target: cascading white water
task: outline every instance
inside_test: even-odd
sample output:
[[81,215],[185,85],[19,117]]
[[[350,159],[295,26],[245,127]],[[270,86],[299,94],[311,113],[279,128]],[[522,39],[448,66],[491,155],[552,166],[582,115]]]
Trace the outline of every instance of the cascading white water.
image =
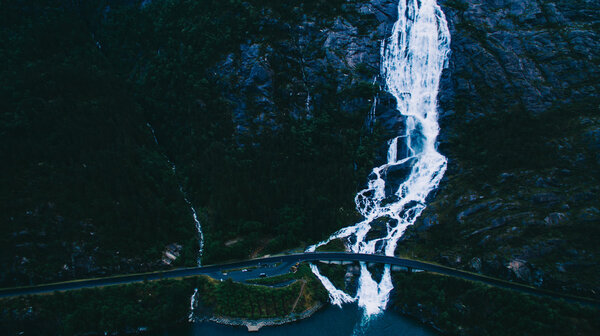
[[194,317],[195,308],[197,300],[197,296],[198,290],[199,289],[195,288],[193,293],[190,299],[190,313],[188,317],[188,321],[190,322],[194,322],[194,321],[195,315]]
[[[204,237],[200,221],[198,219],[196,210],[192,204],[189,200],[181,184],[178,181],[178,186],[179,190],[182,195],[185,202],[190,208],[195,225],[198,235],[198,243],[199,241],[198,253],[196,262],[198,267],[202,266],[201,265],[201,260],[203,252],[204,241]],[[190,299],[190,313],[188,318],[189,322],[194,322],[194,309],[197,298],[198,289],[196,288]],[[165,155],[167,154],[162,154],[170,166],[173,173],[176,178],[176,165]],[[157,145],[159,144],[154,129],[150,123],[146,123],[152,134],[154,141]]]
[[[204,242],[204,237],[201,224],[198,218],[196,210],[191,202],[188,198],[181,184],[178,181],[178,186],[179,190],[182,195],[184,200],[189,207],[191,211],[192,215],[198,235],[198,241],[199,245],[198,247],[197,266],[200,267],[201,265],[201,260],[203,252]],[[176,167],[174,163],[164,154],[162,154],[165,159],[170,166],[174,176],[176,176]],[[159,144],[154,129],[150,123],[146,123],[152,134],[154,140],[157,145]]]
[[[435,0],[400,0],[398,6],[398,19],[394,25],[391,37],[381,47],[382,73],[388,91],[396,98],[398,117],[405,120],[404,134],[390,140],[386,164],[373,169],[367,188],[356,195],[355,203],[364,220],[354,225],[341,229],[326,240],[308,248],[309,252],[335,239],[347,239],[353,252],[360,253],[393,255],[398,241],[408,226],[413,224],[426,206],[426,198],[439,184],[446,169],[447,159],[436,150],[436,141],[439,131],[437,119],[437,97],[440,77],[449,55],[450,35],[444,14]],[[362,263],[357,294],[353,297],[339,290],[325,277],[320,274],[317,266],[310,267],[329,292],[332,303],[339,305],[356,300],[367,316],[378,314],[386,308],[392,286],[390,266],[385,266],[380,282],[376,282],[364,263]],[[388,176],[402,170],[410,171],[401,183]],[[398,151],[398,141],[403,139],[406,150],[403,154]],[[376,238],[367,239],[367,235],[373,228]]]

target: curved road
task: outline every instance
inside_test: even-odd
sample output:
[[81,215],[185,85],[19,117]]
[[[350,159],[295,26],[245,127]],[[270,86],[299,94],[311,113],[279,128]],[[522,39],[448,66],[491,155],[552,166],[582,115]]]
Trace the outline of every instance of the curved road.
[[[600,306],[600,301],[589,298],[578,297],[544,290],[516,283],[506,281],[439,265],[407,259],[380,255],[346,253],[342,252],[315,252],[269,257],[226,264],[170,270],[157,272],[107,277],[103,278],[79,280],[28,287],[0,289],[0,298],[24,295],[39,294],[70,290],[114,285],[199,275],[207,275],[217,279],[231,278],[236,281],[242,281],[253,278],[257,278],[259,273],[263,273],[267,276],[271,276],[285,273],[289,271],[290,266],[298,262],[331,261],[361,262],[393,265],[415,270],[420,270],[483,283],[494,286],[518,291],[524,293],[561,299],[587,305]],[[241,272],[242,268],[248,271]]]

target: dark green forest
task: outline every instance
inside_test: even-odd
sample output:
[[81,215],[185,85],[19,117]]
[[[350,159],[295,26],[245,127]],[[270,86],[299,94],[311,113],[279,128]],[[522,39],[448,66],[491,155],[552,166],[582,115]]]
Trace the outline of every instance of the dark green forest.
[[101,334],[105,332],[124,334],[135,334],[138,328],[156,331],[176,325],[186,323],[190,318],[190,296],[197,290],[197,302],[193,312],[198,319],[208,316],[257,319],[262,318],[282,318],[295,313],[301,313],[326,301],[328,297],[325,289],[312,273],[307,265],[301,265],[297,273],[288,273],[295,281],[283,287],[272,287],[239,283],[229,280],[221,282],[205,276],[192,277],[176,280],[165,280],[55,293],[51,295],[27,296],[0,300],[0,330],[8,335],[20,333],[36,335],[80,335],[88,333]]
[[394,274],[394,288],[393,301],[390,308],[396,311],[423,321],[430,321],[446,335],[593,335],[598,328],[599,314],[598,309],[560,300],[538,297],[455,278],[425,273],[405,273],[399,272]]
[[[337,90],[335,69],[319,75],[329,79],[317,84],[323,98],[314,104],[310,117],[298,117],[286,112],[291,106],[283,91],[275,94],[279,127],[256,132],[251,136],[234,136],[231,103],[222,90],[232,84],[215,72],[216,64],[227,55],[239,53],[239,46],[260,32],[262,41],[274,44],[291,39],[290,30],[276,21],[293,22],[298,19],[298,8],[287,2],[222,0],[175,0],[150,2],[93,0],[85,1],[54,0],[15,1],[1,0],[0,56],[4,62],[0,70],[0,170],[0,251],[1,285],[31,284],[75,277],[156,269],[165,245],[176,242],[185,247],[175,265],[194,265],[197,254],[197,235],[190,210],[178,188],[179,184],[199,211],[206,238],[205,263],[248,256],[255,251],[274,252],[320,239],[355,217],[352,198],[373,163],[377,133],[367,133],[363,126],[369,106],[353,114],[342,111],[341,98],[372,97],[374,88],[361,84],[343,91]],[[313,1],[301,5],[303,13],[319,13],[319,21],[326,24],[340,9],[341,1]],[[276,53],[272,61],[278,88],[288,87],[287,76],[303,70]],[[157,145],[147,124],[156,129]],[[233,245],[224,242],[243,236]],[[173,173],[168,159],[178,167]]]

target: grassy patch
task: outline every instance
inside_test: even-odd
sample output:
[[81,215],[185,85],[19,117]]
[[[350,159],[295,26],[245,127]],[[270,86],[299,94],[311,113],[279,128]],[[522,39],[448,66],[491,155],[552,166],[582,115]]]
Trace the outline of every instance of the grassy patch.
[[341,239],[334,239],[328,243],[317,248],[315,252],[342,252],[346,251],[346,247]]

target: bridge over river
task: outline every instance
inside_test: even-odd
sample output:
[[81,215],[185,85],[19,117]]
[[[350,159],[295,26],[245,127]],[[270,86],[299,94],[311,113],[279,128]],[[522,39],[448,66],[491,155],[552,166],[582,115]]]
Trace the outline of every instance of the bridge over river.
[[312,252],[268,257],[224,264],[187,268],[183,268],[156,272],[132,274],[90,279],[85,279],[26,287],[0,289],[0,298],[25,295],[42,294],[55,292],[132,283],[165,279],[205,275],[223,279],[230,277],[237,281],[258,276],[255,274],[248,274],[244,277],[230,275],[224,276],[227,271],[261,267],[272,270],[266,275],[271,276],[284,273],[289,271],[289,266],[299,262],[347,263],[362,262],[369,264],[382,264],[391,265],[393,270],[416,271],[425,271],[477,282],[534,295],[556,298],[587,305],[600,306],[600,302],[594,299],[574,296],[550,291],[486,276],[426,262],[389,256],[339,252]]

